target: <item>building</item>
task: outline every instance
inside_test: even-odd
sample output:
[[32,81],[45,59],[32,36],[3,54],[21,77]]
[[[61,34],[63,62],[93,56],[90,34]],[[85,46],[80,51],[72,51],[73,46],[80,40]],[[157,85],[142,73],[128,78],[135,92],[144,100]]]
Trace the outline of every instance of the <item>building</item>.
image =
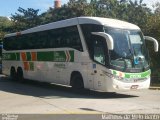
[[55,0],[54,3],[54,8],[60,8],[61,6],[61,0]]

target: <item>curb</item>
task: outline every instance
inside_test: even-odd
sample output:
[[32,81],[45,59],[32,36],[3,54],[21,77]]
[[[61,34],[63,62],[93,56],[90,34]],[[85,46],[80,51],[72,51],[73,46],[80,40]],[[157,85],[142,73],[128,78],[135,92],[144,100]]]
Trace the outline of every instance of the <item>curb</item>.
[[148,89],[155,90],[160,90],[160,87],[153,87],[155,86],[151,87]]

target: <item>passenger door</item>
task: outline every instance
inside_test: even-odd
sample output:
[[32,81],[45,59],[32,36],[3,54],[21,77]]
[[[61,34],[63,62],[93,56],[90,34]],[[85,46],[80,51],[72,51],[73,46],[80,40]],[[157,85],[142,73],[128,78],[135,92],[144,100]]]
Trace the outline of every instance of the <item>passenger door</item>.
[[94,89],[98,89],[98,90],[102,89],[102,88],[104,85],[104,81],[105,77],[103,73],[102,74],[102,70],[106,65],[106,42],[104,38],[99,36],[94,36],[93,45],[93,57],[95,64],[93,64],[93,69],[92,73],[94,76]]

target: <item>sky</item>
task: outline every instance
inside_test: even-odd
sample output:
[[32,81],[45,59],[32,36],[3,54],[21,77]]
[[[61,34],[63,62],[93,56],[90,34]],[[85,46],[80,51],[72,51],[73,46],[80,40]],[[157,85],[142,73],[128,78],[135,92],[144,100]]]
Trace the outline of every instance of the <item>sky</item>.
[[[40,10],[39,13],[42,13],[47,11],[49,7],[53,7],[54,3],[54,0],[0,0],[0,16],[4,16],[9,17],[12,15],[10,14],[14,14],[16,13],[18,8],[21,7],[25,9],[30,8],[38,9]],[[155,4],[156,0],[143,0],[143,3],[145,3],[149,6],[151,7],[154,2]],[[62,4],[64,4],[68,2],[70,0],[61,0],[62,2]]]

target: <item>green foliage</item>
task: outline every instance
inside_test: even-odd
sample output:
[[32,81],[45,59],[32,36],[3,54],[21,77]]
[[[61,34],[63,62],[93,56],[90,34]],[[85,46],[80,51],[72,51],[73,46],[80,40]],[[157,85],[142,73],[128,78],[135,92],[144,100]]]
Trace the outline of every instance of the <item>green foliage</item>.
[[[144,33],[149,36],[151,36],[157,39],[160,45],[160,28],[159,30],[160,26],[160,3],[156,3],[155,7],[156,5],[155,11],[154,13],[147,17],[147,21],[145,25],[144,23],[144,28],[146,29],[143,29]],[[159,63],[160,56],[160,52],[156,53],[154,51],[153,47],[153,43],[148,42],[148,44],[147,42],[150,54],[151,59],[152,57],[151,62],[151,67],[153,71],[153,76],[159,76],[160,78],[160,61]]]
[[1,29],[7,27],[11,26],[12,23],[11,22],[7,17],[4,17],[0,16],[0,27]]
[[44,13],[40,16],[42,20],[43,19],[44,20],[43,23],[47,23],[57,21],[71,18],[76,17],[82,16],[86,16],[88,15],[90,10],[89,5],[86,0],[71,0],[65,5],[64,5],[60,8],[54,9],[56,8],[51,8],[45,13]]
[[7,34],[8,30],[9,32],[11,28],[10,27],[12,26],[12,22],[6,17],[4,17],[0,16],[0,40],[1,42],[6,32]]
[[31,8],[29,8],[26,10],[20,7],[19,6],[18,11],[20,13],[15,13],[15,15],[12,14],[11,19],[13,22],[13,29],[14,31],[18,31],[33,27],[39,25],[41,22],[41,20],[39,16],[38,15],[39,9],[35,10]]
[[0,31],[0,42],[3,40],[5,33],[6,32]]

